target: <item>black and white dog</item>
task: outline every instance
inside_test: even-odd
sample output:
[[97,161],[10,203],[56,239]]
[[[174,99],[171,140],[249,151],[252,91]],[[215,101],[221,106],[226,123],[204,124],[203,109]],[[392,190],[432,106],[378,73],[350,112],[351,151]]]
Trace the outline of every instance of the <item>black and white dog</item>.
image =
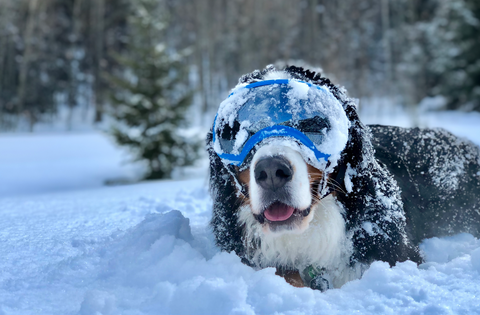
[[398,261],[410,260],[421,264],[422,258],[418,245],[423,238],[466,232],[480,236],[480,151],[478,147],[441,129],[410,129],[388,126],[365,126],[359,120],[354,102],[327,79],[313,72],[295,66],[280,70],[270,67],[242,76],[232,94],[221,104],[213,127],[207,138],[210,167],[210,186],[214,204],[211,224],[219,247],[226,251],[235,251],[244,263],[257,268],[272,267],[291,284],[319,289],[338,288],[348,281],[360,277],[372,261],[381,260],[393,265]]

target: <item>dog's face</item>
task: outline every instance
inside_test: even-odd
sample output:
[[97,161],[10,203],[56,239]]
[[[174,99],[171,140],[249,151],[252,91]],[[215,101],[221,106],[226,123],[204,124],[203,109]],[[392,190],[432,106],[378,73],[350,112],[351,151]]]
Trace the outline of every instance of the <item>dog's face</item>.
[[290,147],[282,145],[267,144],[260,147],[253,156],[249,168],[239,173],[239,179],[242,184],[247,187],[248,193],[244,200],[258,224],[262,224],[263,233],[278,235],[285,233],[301,233],[307,229],[315,211],[315,205],[319,200],[319,188],[324,176],[323,172],[306,163],[301,154]]
[[[212,148],[228,169],[232,165],[237,166],[237,178],[245,188],[242,189],[244,206],[238,216],[240,224],[257,230],[260,226],[265,234],[276,235],[287,233],[301,233],[305,231],[314,217],[319,199],[325,195],[326,179],[324,173],[330,173],[336,165],[347,142],[349,122],[341,103],[327,86],[313,84],[291,77],[285,72],[286,78],[277,73],[267,80],[260,80],[247,85],[239,85],[219,106],[212,130]],[[245,211],[248,207],[248,217]]]

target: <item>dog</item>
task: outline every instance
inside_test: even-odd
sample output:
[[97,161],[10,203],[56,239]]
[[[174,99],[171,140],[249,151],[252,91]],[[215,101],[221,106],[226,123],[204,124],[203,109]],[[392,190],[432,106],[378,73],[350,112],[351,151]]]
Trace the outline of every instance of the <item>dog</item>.
[[272,267],[292,285],[300,287],[306,286],[323,291],[332,288],[338,288],[350,280],[358,279],[374,260],[385,261],[392,265],[409,259],[419,264],[424,261],[418,245],[425,238],[445,236],[465,232],[480,236],[480,148],[468,141],[461,139],[442,129],[422,129],[375,125],[365,126],[359,119],[355,102],[346,96],[346,92],[315,72],[292,66],[279,70],[269,66],[241,77],[238,85],[220,106],[213,126],[207,137],[207,149],[210,161],[210,192],[213,199],[213,212],[211,224],[217,245],[224,251],[235,252],[244,263],[257,269]]

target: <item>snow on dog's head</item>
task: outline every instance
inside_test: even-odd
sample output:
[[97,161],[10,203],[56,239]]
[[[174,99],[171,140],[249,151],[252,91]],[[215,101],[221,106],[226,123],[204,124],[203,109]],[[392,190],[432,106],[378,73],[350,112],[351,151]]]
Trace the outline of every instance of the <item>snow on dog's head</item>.
[[341,153],[345,147],[348,140],[348,131],[350,124],[342,104],[334,95],[328,86],[313,84],[294,77],[290,73],[283,71],[273,71],[267,73],[264,79],[238,84],[220,105],[214,122],[213,133],[213,148],[225,163],[240,166],[246,166],[245,160],[251,150],[260,147],[269,137],[282,138],[287,138],[300,144],[299,151],[309,164],[319,169],[330,171],[337,165]]

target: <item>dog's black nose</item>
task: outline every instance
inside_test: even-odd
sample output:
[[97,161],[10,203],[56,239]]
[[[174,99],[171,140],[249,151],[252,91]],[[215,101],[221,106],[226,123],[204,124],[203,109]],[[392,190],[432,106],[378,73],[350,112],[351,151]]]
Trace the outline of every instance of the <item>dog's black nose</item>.
[[293,170],[291,164],[284,157],[280,156],[274,156],[262,159],[258,161],[255,167],[254,173],[257,184],[261,186],[262,188],[275,191],[283,186],[292,179],[293,174]]

